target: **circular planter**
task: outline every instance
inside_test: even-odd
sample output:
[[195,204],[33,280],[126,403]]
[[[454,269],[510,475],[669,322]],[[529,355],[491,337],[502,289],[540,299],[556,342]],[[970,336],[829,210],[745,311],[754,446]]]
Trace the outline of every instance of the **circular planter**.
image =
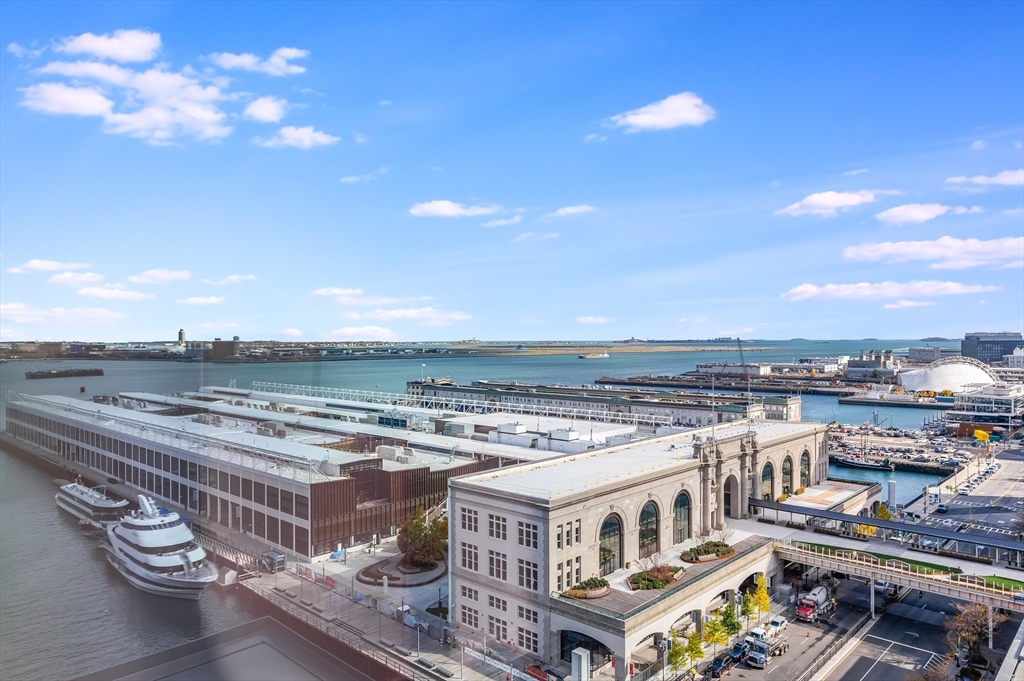
[[596,599],[606,596],[610,591],[610,586],[605,586],[597,589],[577,590],[571,589],[564,592],[564,595],[578,599]]

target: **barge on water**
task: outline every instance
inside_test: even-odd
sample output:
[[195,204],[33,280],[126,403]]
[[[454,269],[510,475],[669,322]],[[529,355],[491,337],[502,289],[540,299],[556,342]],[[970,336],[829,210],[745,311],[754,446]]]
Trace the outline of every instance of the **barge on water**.
[[25,377],[29,379],[60,378],[71,377],[100,376],[104,375],[103,369],[54,369],[46,371],[42,371],[26,372]]
[[895,471],[895,465],[887,458],[880,462],[868,461],[858,457],[841,457],[834,460],[837,465],[846,467],[875,470],[880,470]]

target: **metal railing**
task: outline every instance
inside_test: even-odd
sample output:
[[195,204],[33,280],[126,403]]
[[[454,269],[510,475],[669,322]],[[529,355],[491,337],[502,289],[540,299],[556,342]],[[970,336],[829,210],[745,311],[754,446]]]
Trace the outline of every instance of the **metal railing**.
[[883,562],[870,552],[864,550],[848,549],[820,546],[797,540],[787,542],[775,541],[776,549],[782,548],[787,551],[819,558],[840,561],[852,566],[868,567],[890,574],[928,581],[943,585],[965,589],[981,594],[1003,598],[1013,601],[1020,597],[1021,591],[999,585],[990,585],[981,577],[956,572],[957,568],[951,566],[947,571],[943,571],[920,567],[898,559],[889,559]]
[[830,644],[828,648],[815,658],[811,665],[804,670],[794,681],[810,681],[816,673],[822,669],[843,647],[852,637],[856,635],[868,622],[872,621],[872,613],[868,612],[849,630]]

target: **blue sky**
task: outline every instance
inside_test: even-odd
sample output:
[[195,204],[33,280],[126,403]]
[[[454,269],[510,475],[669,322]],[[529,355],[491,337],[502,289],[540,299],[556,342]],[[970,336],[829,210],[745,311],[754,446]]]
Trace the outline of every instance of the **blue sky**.
[[1024,328],[1024,3],[493,3],[3,3],[0,7],[0,323],[2,339],[170,340],[182,326],[191,338],[358,340],[702,338],[723,335],[757,338],[902,338]]

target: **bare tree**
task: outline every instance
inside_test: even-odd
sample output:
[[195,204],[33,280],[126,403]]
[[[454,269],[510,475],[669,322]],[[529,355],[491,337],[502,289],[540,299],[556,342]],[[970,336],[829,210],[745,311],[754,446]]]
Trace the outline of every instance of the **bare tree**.
[[736,531],[726,525],[710,534],[710,538],[713,540],[728,544]]
[[[946,629],[957,634],[961,639],[967,642],[971,655],[979,654],[981,641],[987,639],[989,627],[989,606],[979,603],[968,603],[961,605],[957,605],[958,614],[946,621]],[[994,628],[999,626],[1007,620],[1009,616],[992,610],[991,621]]]
[[660,567],[666,565],[666,563],[664,555],[660,553],[654,553],[649,557],[637,559],[637,564],[641,571],[648,574]]
[[693,534],[698,546],[706,543],[709,539],[714,531],[712,527],[699,526],[694,532]]

